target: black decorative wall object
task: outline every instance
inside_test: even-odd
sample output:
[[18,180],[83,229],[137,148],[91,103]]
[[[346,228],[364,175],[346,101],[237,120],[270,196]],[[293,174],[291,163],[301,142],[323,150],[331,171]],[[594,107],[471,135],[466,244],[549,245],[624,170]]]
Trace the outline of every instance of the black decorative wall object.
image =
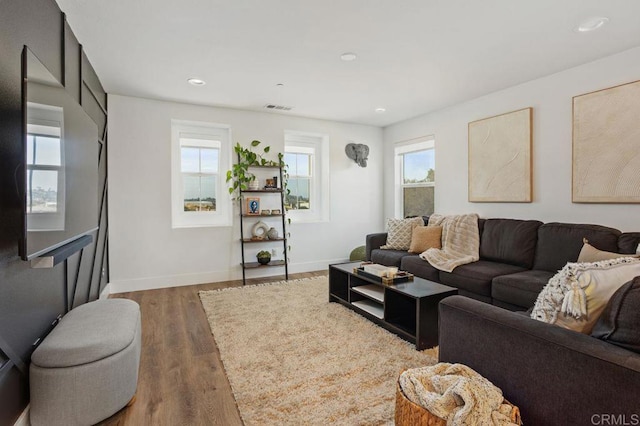
[[[74,307],[98,298],[108,281],[107,164],[107,96],[97,76],[65,18],[54,0],[1,0],[0,5],[0,103],[0,424],[13,424],[28,402],[28,381],[27,372],[30,356],[37,343],[41,341],[65,312],[65,306]],[[35,269],[18,257],[18,245],[22,218],[21,199],[15,184],[16,174],[24,171],[19,168],[23,160],[22,143],[21,53],[25,45],[31,49],[73,98],[77,100],[97,125],[100,134],[99,183],[97,190],[99,203],[100,227],[92,236],[92,243],[68,259],[66,267],[64,262],[49,269]]]

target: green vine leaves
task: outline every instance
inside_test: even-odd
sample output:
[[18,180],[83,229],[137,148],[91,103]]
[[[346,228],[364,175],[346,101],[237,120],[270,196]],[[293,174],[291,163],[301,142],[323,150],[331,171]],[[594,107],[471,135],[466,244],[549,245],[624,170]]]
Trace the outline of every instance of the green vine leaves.
[[226,178],[227,183],[231,182],[228,190],[230,195],[240,191],[248,189],[248,184],[257,178],[249,171],[249,167],[254,166],[278,166],[282,163],[281,154],[279,154],[280,161],[278,162],[266,159],[262,156],[270,152],[270,147],[266,146],[262,149],[262,153],[255,152],[251,149],[257,147],[262,143],[257,140],[253,140],[249,148],[245,148],[238,143],[235,145],[234,150],[238,157],[238,162],[232,165],[232,169],[227,171]]

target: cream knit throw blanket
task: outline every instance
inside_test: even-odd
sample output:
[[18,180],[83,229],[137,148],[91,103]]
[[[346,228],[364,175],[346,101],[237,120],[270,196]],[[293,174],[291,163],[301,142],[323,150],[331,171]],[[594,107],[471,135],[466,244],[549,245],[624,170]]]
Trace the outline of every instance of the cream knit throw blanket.
[[400,375],[399,382],[404,395],[411,401],[425,408],[433,414],[447,421],[447,426],[505,426],[516,425],[511,420],[512,405],[503,404],[504,398],[501,390],[472,369],[462,364],[439,363],[432,366],[407,370]]
[[478,214],[467,214],[461,215],[445,216],[434,214],[429,217],[428,226],[442,226],[442,249],[431,248],[420,254],[421,258],[428,261],[431,265],[440,270],[447,272],[452,272],[455,267],[479,260],[479,249],[480,243],[479,239],[478,218]]

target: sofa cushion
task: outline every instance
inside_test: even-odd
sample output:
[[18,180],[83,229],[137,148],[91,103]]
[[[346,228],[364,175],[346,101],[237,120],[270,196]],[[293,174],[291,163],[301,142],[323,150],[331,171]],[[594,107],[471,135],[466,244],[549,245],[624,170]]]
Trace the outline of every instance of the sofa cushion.
[[374,263],[383,265],[388,266],[393,266],[400,267],[402,257],[407,256],[409,252],[401,250],[377,249],[371,250],[371,261]]
[[[621,257],[629,257],[629,254],[617,253],[599,250],[587,242],[585,242],[582,248],[578,257],[578,263],[590,263],[605,260],[615,259]],[[634,253],[633,257],[637,257]]]
[[501,275],[505,275],[520,272],[527,269],[518,266],[484,260],[479,261],[459,266],[454,269],[451,273],[439,271],[439,281],[444,284],[458,288],[487,297],[491,297],[491,283],[494,277]]
[[418,277],[432,281],[439,282],[439,271],[431,265],[426,261],[421,258],[417,255],[410,255],[402,258],[401,263],[400,269],[408,272],[413,274]]
[[492,282],[492,298],[504,302],[526,308],[532,307],[534,304],[538,295],[550,279],[554,274],[553,272],[538,270],[529,270],[512,274],[495,277]]
[[592,336],[624,348],[640,353],[640,277],[635,277],[634,279],[626,283],[614,293],[600,318],[594,327],[592,332]]
[[627,232],[620,235],[618,239],[618,252],[628,254],[632,254],[636,253],[637,248],[640,243],[640,232]]
[[411,243],[408,252],[419,254],[430,248],[434,248],[441,249],[442,226],[417,226],[413,229]]
[[584,237],[595,247],[601,250],[616,252],[618,245],[618,238],[621,233],[617,229],[596,225],[559,223],[548,223],[540,226],[538,230],[538,239],[533,269],[538,269],[555,272],[561,269],[569,262],[576,262],[583,245]]
[[422,217],[413,217],[415,218],[401,219],[388,218],[387,227],[388,232],[386,244],[381,249],[401,250],[405,251],[409,249],[411,241],[413,229],[417,226],[421,226],[424,224]]
[[484,225],[480,247],[480,257],[481,259],[521,266],[528,269],[532,266],[535,254],[538,229],[543,222],[532,220],[498,219],[487,219]]

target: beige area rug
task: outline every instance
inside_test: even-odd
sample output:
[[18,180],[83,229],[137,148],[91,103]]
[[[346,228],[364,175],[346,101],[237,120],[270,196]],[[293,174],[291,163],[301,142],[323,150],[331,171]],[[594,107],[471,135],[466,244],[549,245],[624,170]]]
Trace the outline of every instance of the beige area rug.
[[393,424],[396,380],[402,369],[435,364],[437,355],[435,348],[418,353],[415,347],[339,304],[328,302],[328,277],[317,278],[213,291],[203,291],[199,293],[242,417],[246,425],[382,425]]

